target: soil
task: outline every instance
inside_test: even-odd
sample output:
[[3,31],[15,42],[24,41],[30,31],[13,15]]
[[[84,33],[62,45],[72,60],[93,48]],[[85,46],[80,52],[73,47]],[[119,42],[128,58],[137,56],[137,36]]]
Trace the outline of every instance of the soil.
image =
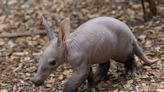
[[[114,17],[124,22],[129,25],[141,46],[144,52],[149,58],[153,59],[157,58],[158,62],[150,66],[144,65],[142,61],[136,57],[137,66],[137,70],[136,77],[132,79],[128,79],[124,77],[124,72],[123,65],[115,62],[111,62],[111,67],[109,71],[108,78],[107,80],[100,83],[94,89],[93,87],[92,92],[152,92],[164,92],[164,0],[157,0],[157,8],[158,14],[149,21],[144,23],[142,8],[140,1],[134,0],[69,0],[1,0],[0,3],[0,68],[0,92],[62,92],[63,86],[70,76],[72,72],[70,64],[65,64],[60,66],[54,73],[50,75],[43,86],[37,87],[32,84],[31,79],[37,71],[37,60],[40,55],[48,42],[48,38],[44,32],[45,30],[42,24],[42,20],[41,16],[44,15],[48,21],[53,30],[57,32],[59,27],[60,21],[67,17],[71,16],[71,23],[72,29],[77,28],[81,24],[90,19],[100,16],[109,16]],[[86,92],[86,87],[84,83],[79,89],[79,92]],[[22,35],[27,33],[29,35]],[[95,68],[96,64],[92,67]],[[147,10],[148,8],[147,4],[146,6]]]

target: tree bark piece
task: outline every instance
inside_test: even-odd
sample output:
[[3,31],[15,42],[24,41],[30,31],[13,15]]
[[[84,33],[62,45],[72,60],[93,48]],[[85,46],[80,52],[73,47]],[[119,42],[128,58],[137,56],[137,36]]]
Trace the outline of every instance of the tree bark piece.
[[[157,12],[155,0],[141,0],[141,2],[143,10],[143,14],[144,16],[143,15],[145,22],[146,22],[150,20],[153,16],[157,15]],[[147,12],[145,7],[144,2],[146,2],[147,1],[149,5],[149,12]]]

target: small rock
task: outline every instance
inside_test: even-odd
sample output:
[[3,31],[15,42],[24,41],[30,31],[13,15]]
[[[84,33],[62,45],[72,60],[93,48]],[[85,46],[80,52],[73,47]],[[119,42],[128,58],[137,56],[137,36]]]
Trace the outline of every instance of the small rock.
[[12,54],[15,56],[24,56],[25,54],[21,52],[16,52]]
[[127,84],[123,86],[125,90],[129,89],[131,85],[129,84]]
[[63,75],[67,76],[65,77],[70,77],[71,75],[71,70],[65,70],[63,73]]
[[133,83],[133,80],[128,80],[127,83],[129,84]]
[[2,40],[0,43],[0,46],[3,46],[5,44]]
[[119,92],[119,89],[115,89],[115,90],[112,91],[114,92]]
[[29,67],[31,68],[27,68],[27,71],[34,72],[38,69],[34,66]]
[[7,89],[4,89],[0,90],[0,92],[8,92],[8,90]]
[[58,78],[59,80],[63,80],[64,79],[64,75],[60,75]]
[[29,61],[30,59],[30,57],[26,57],[25,56],[24,61]]
[[144,66],[143,68],[147,69],[148,70],[152,69],[151,68],[150,66]]
[[146,37],[146,35],[141,35],[138,37],[140,40],[144,40]]
[[17,3],[17,0],[9,0],[8,5],[13,5]]
[[164,92],[164,89],[157,89],[157,92]]
[[46,84],[47,89],[48,88],[51,88],[53,86],[50,84]]
[[9,41],[8,44],[9,48],[12,48],[16,46],[15,42],[14,44],[13,41]]
[[25,73],[26,76],[30,76],[30,73]]
[[4,30],[7,26],[4,24],[0,24],[0,32],[4,31]]
[[152,78],[151,82],[155,83],[155,80],[153,79]]

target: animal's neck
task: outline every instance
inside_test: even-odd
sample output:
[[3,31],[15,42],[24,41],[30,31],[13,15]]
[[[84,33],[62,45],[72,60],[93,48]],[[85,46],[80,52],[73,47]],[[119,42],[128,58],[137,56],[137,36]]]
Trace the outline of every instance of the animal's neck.
[[75,54],[79,46],[77,39],[74,38],[76,37],[68,37],[70,38],[65,41],[66,46],[65,50],[67,61],[69,62],[73,55],[74,54]]

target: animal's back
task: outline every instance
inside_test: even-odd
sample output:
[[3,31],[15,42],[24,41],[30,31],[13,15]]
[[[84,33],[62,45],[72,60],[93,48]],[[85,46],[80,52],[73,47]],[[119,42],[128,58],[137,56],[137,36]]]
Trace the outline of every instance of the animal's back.
[[134,37],[127,25],[120,21],[116,19],[109,17],[100,17],[92,19],[78,27],[72,35],[72,38],[78,43],[81,48],[83,48],[83,52],[84,50],[88,56],[91,61],[92,59],[92,63],[99,61],[105,61],[111,59],[123,61],[128,57],[128,54],[131,54],[133,50],[132,51],[133,47],[132,44],[134,40]]

